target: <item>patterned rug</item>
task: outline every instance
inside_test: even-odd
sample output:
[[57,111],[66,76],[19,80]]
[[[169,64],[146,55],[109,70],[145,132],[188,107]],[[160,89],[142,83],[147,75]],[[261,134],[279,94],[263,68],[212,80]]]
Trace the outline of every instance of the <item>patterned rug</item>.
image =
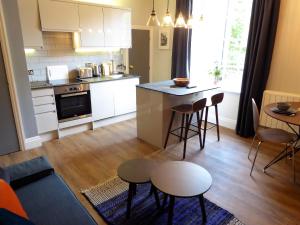
[[[167,220],[168,212],[167,207],[163,210],[159,211],[157,210],[155,200],[153,195],[149,196],[150,186],[151,185],[147,184],[138,185],[136,194],[133,199],[132,204],[131,217],[127,221],[126,216],[126,212],[128,189],[128,183],[124,182],[118,178],[114,178],[106,182],[82,191],[84,195],[91,203],[100,215],[108,224],[115,225],[160,225],[167,224]],[[176,198],[175,203],[173,221],[173,225],[197,225],[202,224],[202,219],[199,199],[197,198]],[[230,213],[206,199],[205,200],[205,204],[207,216],[207,225],[244,225]],[[163,194],[159,192],[159,197],[162,204]]]

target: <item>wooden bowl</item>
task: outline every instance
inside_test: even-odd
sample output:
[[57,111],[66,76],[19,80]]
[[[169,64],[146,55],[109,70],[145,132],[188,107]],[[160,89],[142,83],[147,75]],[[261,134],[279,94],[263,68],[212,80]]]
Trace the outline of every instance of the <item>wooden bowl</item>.
[[189,82],[190,82],[188,78],[174,78],[173,80],[175,85],[179,87],[184,87],[188,86]]

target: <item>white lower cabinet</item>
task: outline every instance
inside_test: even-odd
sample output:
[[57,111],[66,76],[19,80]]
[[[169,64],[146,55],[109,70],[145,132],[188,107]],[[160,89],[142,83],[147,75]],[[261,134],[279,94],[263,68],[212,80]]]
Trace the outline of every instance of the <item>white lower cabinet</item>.
[[92,112],[92,116],[94,121],[114,116],[114,92],[112,88],[111,87],[111,83],[113,82],[109,81],[111,82],[107,82],[91,83],[90,86],[91,100]]
[[137,78],[133,78],[135,79],[128,79],[117,81],[116,81],[114,89],[115,91],[114,95],[115,115],[120,115],[133,112],[136,111],[136,87],[139,83],[139,79]]
[[139,84],[139,78],[132,78],[128,79],[112,81],[95,83],[90,84],[91,97],[92,113],[93,121],[95,121],[115,116],[117,116],[129,113],[136,111],[136,85]]
[[32,90],[32,98],[33,102],[36,121],[38,132],[40,134],[56,130],[58,129],[58,122],[56,109],[54,93],[52,88],[45,88],[47,89],[42,89]]
[[44,133],[51,131],[57,130],[58,128],[58,124],[56,111],[52,112],[45,112],[40,114],[36,114],[35,116],[37,125],[38,132],[39,134]]

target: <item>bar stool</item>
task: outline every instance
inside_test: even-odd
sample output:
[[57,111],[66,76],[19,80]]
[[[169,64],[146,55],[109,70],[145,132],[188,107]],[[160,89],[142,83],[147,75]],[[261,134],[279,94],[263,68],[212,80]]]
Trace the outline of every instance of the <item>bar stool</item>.
[[[171,134],[178,137],[180,142],[184,139],[183,159],[185,159],[186,149],[187,139],[188,139],[195,136],[195,135],[199,135],[200,149],[203,149],[204,146],[202,142],[201,131],[201,127],[203,115],[203,112],[206,106],[206,102],[207,100],[208,99],[204,98],[202,99],[197,101],[191,104],[185,104],[176,106],[171,108],[172,112],[171,119],[168,130],[167,136],[165,141],[164,148],[166,148],[168,141],[170,133]],[[182,115],[181,126],[175,129],[171,130],[175,116],[176,113],[180,113]],[[197,127],[197,131],[194,130],[190,128],[192,119],[194,113],[196,113],[197,119],[197,126],[193,125],[191,126]],[[191,131],[195,133],[192,136],[188,137],[188,131]],[[180,129],[180,136],[175,133],[174,132],[178,130]],[[185,131],[184,138],[183,135],[183,131]],[[201,115],[200,113],[201,110]],[[184,125],[185,122],[185,127]]]
[[[212,96],[211,97],[211,102],[208,104],[207,104],[205,108],[206,108],[205,116],[204,127],[203,146],[205,146],[206,132],[209,129],[211,129],[215,127],[217,128],[217,133],[218,141],[220,140],[219,125],[218,108],[218,104],[222,102],[224,97],[224,93],[219,93]],[[216,123],[209,123],[213,125],[208,128],[207,127],[208,119],[208,115],[209,107],[210,107],[214,106],[215,108]]]

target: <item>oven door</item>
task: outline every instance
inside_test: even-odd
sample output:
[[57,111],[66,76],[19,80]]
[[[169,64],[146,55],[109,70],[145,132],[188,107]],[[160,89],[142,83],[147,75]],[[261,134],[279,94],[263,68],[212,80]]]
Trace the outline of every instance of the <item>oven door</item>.
[[74,93],[60,94],[55,95],[57,109],[57,113],[59,122],[63,122],[67,121],[86,117],[91,116],[91,106],[90,95],[90,91],[88,90],[89,91],[78,92]]

